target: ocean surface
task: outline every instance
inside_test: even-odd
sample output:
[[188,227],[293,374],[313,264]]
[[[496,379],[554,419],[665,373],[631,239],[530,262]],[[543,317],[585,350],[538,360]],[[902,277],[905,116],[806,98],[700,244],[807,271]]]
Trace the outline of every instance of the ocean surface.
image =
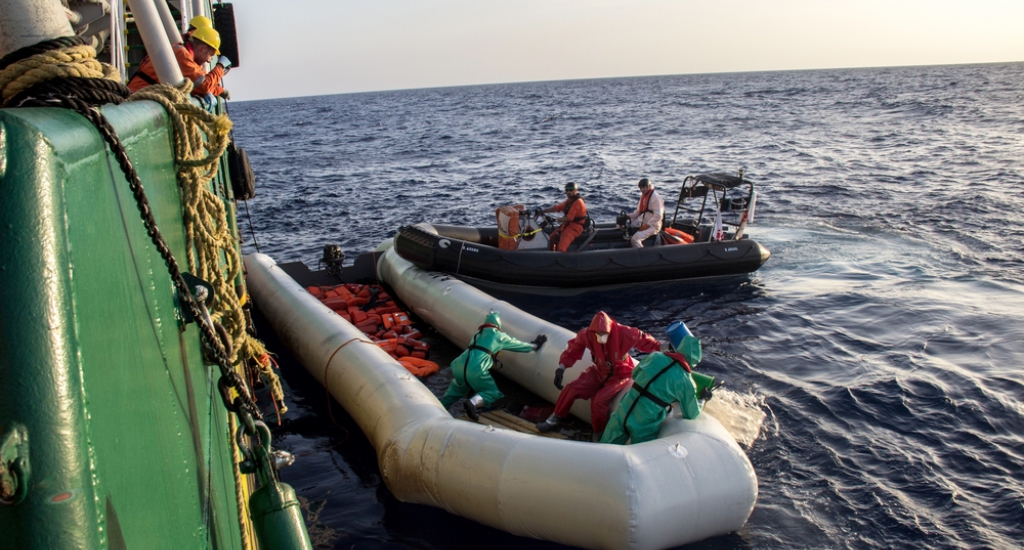
[[[773,252],[766,266],[748,276],[550,299],[522,298],[515,305],[574,331],[602,308],[620,321],[659,334],[674,320],[685,320],[705,346],[700,370],[727,380],[725,396],[760,409],[765,421],[746,450],[758,476],[759,496],[751,517],[739,532],[695,543],[691,548],[1021,548],[1024,539],[1024,63],[674,76],[494,85],[356,94],[233,103],[234,137],[249,152],[258,181],[258,196],[239,211],[247,249],[315,267],[325,243],[339,243],[351,259],[393,235],[398,226],[423,221],[461,225],[491,225],[498,205],[549,206],[562,199],[565,182],[579,182],[593,217],[600,223],[637,204],[636,180],[651,177],[671,208],[685,175],[743,170],[758,187],[757,217],[747,233]],[[397,502],[382,482],[373,450],[345,412],[300,367],[284,364],[291,408],[274,442],[299,457],[282,475],[308,501],[323,548],[562,548],[555,544],[516,537],[428,507]]]

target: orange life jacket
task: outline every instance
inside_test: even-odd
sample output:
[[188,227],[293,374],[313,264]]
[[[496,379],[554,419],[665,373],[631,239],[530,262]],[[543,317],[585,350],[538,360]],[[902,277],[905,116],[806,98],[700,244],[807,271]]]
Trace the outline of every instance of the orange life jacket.
[[397,326],[404,325],[411,325],[412,323],[408,316],[403,312],[396,313],[386,313],[381,315],[383,326],[387,329],[391,329]]
[[[640,201],[638,207],[639,216],[642,217],[644,213],[651,212],[649,205],[649,201],[653,194],[653,189],[649,189],[649,191],[641,196]],[[645,223],[638,228],[642,231],[647,229],[650,227]]]
[[580,211],[578,216],[567,219],[566,223],[573,223],[582,224],[587,218],[587,209],[582,195],[576,195],[575,197],[568,199],[564,202],[564,211],[566,216],[569,216],[572,208],[576,201],[580,201]]
[[437,363],[412,355],[399,358],[398,362],[410,372],[416,376],[421,377],[429,375],[439,371],[439,366]]
[[325,294],[321,287],[317,286],[309,286],[305,288],[310,294],[319,299],[323,298]]
[[693,242],[695,236],[674,228],[668,227],[663,230],[662,235],[663,243],[667,245],[678,244],[688,244]]
[[522,236],[519,230],[519,218],[523,205],[514,205],[510,206],[506,205],[496,209],[495,213],[498,227],[499,243],[499,249],[508,250],[516,250]]

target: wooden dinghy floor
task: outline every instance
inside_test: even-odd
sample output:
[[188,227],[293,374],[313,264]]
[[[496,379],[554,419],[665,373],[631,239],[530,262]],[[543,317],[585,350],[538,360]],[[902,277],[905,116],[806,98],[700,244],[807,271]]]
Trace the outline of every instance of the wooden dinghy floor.
[[[559,432],[542,433],[538,431],[534,424],[524,419],[503,410],[482,412],[477,423],[493,427],[497,429],[505,429],[527,434],[558,439],[571,439]],[[472,421],[467,417],[461,416],[457,419],[468,421]]]

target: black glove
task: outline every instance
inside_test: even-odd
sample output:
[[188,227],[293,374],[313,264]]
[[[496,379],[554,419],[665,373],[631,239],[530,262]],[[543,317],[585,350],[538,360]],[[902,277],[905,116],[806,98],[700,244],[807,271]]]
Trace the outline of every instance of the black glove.
[[554,384],[557,389],[562,390],[563,386],[562,382],[565,370],[565,366],[560,365],[556,371],[554,379]]
[[710,400],[713,396],[713,392],[721,387],[725,384],[725,380],[720,381],[711,388],[704,388],[701,392],[699,399],[704,400],[705,402]]
[[532,216],[535,218],[541,216],[543,213],[542,208],[537,208],[533,209]]
[[540,333],[532,342],[534,351],[538,351],[547,340],[546,335]]

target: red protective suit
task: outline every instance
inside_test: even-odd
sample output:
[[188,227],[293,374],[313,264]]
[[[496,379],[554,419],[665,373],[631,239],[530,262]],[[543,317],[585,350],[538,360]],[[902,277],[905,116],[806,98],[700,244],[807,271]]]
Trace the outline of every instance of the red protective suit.
[[[191,95],[200,96],[209,93],[220,95],[224,90],[221,84],[224,74],[224,68],[218,64],[208,73],[194,60],[192,51],[183,44],[176,44],[173,49],[178,64],[183,76],[193,82],[194,86]],[[141,63],[138,71],[128,84],[128,88],[133,93],[143,88],[158,82],[156,71],[148,55]]]
[[[559,363],[569,368],[582,358],[586,350],[590,350],[594,363],[585,370],[579,378],[564,387],[556,403],[554,414],[562,418],[567,417],[575,399],[591,399],[591,423],[596,434],[602,432],[608,422],[610,401],[630,380],[631,371],[637,362],[627,354],[632,348],[647,354],[659,350],[661,342],[639,329],[617,323],[602,311],[595,315],[589,328],[579,331],[575,337],[568,342],[567,347],[560,357]],[[597,343],[597,332],[608,333],[608,341],[604,344]]]
[[583,197],[578,195],[554,206],[557,212],[564,212],[567,219],[562,225],[551,234],[550,240],[552,249],[560,252],[565,252],[573,241],[583,232],[584,228],[583,223],[587,217],[587,210]]

